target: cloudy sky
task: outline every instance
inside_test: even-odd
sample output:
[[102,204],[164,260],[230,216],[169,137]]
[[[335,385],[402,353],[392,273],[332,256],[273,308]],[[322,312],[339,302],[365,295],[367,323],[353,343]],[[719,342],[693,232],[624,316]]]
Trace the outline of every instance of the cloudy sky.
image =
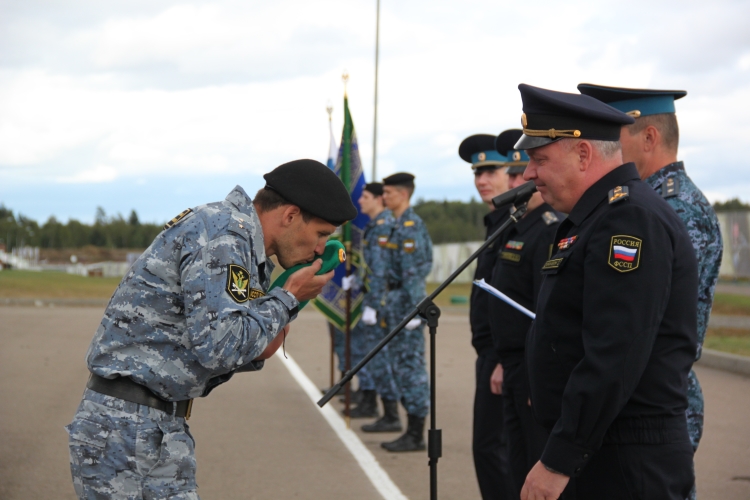
[[[329,139],[326,103],[334,104],[334,128],[338,142],[343,121],[341,73],[348,70],[350,104],[369,181],[372,158],[375,0],[179,1],[4,1],[0,5],[0,203],[42,222],[50,216],[92,221],[98,205],[111,215],[136,209],[143,221],[163,222],[188,207],[221,199],[238,183],[251,194],[263,185],[261,174],[284,162],[305,157],[325,161]],[[676,104],[682,132],[680,154],[691,176],[712,201],[735,197],[750,201],[750,29],[750,1],[533,2],[500,2],[496,0],[382,0],[378,145],[378,178],[404,169],[417,175],[417,196],[429,199],[470,199],[474,193],[470,168],[456,156],[460,140],[474,133],[495,133],[520,125],[521,104],[517,88],[520,82],[574,93],[579,82],[688,90],[688,96]]]

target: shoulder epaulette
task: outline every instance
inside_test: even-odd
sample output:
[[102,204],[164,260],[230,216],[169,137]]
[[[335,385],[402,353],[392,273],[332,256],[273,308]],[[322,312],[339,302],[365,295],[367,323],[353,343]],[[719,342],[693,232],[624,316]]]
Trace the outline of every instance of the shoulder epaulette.
[[662,194],[663,198],[669,198],[677,195],[680,191],[680,186],[679,179],[675,177],[669,177],[662,185]]
[[542,214],[542,218],[546,225],[551,225],[555,223],[559,220],[555,213],[551,211],[547,211]]
[[164,225],[163,231],[164,230],[169,229],[179,222],[184,218],[190,213],[192,212],[192,209],[188,208],[176,216]]
[[610,190],[608,195],[609,199],[609,204],[612,204],[629,199],[629,190],[627,186],[618,186],[611,190]]

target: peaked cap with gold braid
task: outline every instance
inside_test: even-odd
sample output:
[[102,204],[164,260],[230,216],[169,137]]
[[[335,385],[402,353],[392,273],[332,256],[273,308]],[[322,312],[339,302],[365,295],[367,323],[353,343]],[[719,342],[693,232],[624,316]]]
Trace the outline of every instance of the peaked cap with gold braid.
[[543,146],[564,138],[574,138],[609,141],[619,141],[621,126],[634,123],[634,119],[626,114],[594,98],[584,95],[552,91],[520,83],[519,89],[523,103],[523,114],[521,119],[523,134],[514,149],[527,150]]

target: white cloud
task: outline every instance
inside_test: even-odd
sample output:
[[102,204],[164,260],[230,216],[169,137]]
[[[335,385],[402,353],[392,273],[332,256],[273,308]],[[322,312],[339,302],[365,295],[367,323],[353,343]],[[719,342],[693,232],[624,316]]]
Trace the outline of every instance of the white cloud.
[[57,177],[56,182],[63,184],[96,184],[112,182],[117,179],[118,173],[116,169],[110,166],[104,165],[98,165],[91,169],[78,172],[70,176],[63,176]]

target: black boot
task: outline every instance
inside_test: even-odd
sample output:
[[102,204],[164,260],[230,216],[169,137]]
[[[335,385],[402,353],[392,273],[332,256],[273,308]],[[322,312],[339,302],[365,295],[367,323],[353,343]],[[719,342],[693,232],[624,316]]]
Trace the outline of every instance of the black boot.
[[421,451],[426,449],[425,443],[423,438],[423,434],[425,418],[412,415],[408,415],[408,427],[406,432],[396,440],[389,442],[381,443],[381,446],[387,450],[392,452]]
[[372,424],[363,425],[361,429],[365,432],[401,432],[402,430],[398,413],[398,404],[396,400],[392,400],[382,399],[384,410],[384,416]]
[[[357,389],[356,391],[352,391],[350,395],[350,404],[359,404],[362,399],[362,389]],[[345,393],[346,392],[342,391],[338,394],[343,394],[339,398],[339,403],[345,403]]]
[[351,410],[350,418],[375,418],[379,416],[377,401],[377,392],[374,390],[363,390],[361,400],[355,408]]

